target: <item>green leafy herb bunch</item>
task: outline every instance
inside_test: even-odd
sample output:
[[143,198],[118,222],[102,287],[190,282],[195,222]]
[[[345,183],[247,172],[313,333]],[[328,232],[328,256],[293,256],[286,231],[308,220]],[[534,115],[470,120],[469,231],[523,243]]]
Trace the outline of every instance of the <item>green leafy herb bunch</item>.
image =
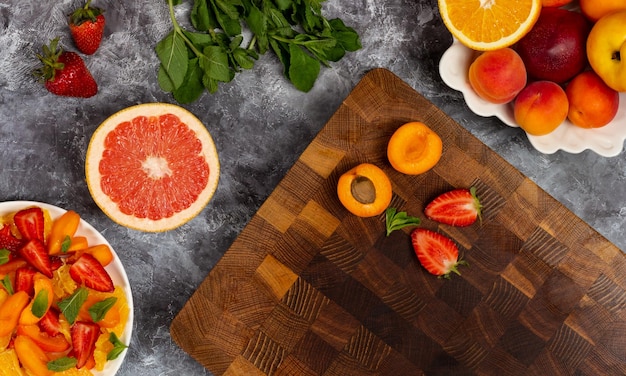
[[353,28],[346,26],[342,20],[337,18],[329,20],[322,15],[322,0],[193,0],[190,20],[194,30],[183,29],[178,23],[174,13],[174,6],[181,4],[183,0],[167,0],[173,27],[172,31],[156,44],[156,52],[160,61],[158,77],[159,85],[164,91],[173,93],[174,98],[180,103],[191,103],[198,99],[205,89],[211,93],[216,93],[220,82],[231,82],[236,74],[244,69],[252,69],[259,56],[269,51],[273,52],[282,64],[285,77],[299,90],[307,92],[313,87],[322,65],[327,66],[341,59],[347,51],[355,51],[361,48],[359,36]]

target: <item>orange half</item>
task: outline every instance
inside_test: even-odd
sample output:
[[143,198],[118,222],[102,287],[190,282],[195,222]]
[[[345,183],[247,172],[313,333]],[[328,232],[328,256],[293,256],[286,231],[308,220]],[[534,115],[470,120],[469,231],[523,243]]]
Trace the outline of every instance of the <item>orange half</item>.
[[542,0],[438,0],[440,14],[446,26],[455,38],[471,49],[484,51],[497,49],[511,46],[528,33],[538,19],[542,6]]

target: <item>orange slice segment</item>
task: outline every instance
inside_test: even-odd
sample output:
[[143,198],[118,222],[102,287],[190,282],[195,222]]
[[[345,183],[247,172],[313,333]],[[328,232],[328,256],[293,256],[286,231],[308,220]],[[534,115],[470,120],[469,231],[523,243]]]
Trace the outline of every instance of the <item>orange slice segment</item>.
[[455,38],[468,47],[475,50],[492,50],[511,46],[525,35],[536,22],[542,7],[542,0],[438,0],[439,10],[445,25]]

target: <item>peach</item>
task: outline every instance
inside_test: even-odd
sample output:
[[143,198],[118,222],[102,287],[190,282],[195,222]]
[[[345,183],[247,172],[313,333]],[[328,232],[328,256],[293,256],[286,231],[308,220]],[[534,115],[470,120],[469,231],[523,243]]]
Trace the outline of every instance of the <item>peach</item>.
[[538,136],[550,133],[556,129],[567,117],[569,106],[567,96],[564,89],[557,84],[551,81],[536,81],[527,85],[518,95],[514,103],[514,117],[518,125],[529,134]]
[[527,73],[523,62],[517,52],[510,48],[496,49],[498,50],[487,51],[478,56],[472,63],[469,68],[469,82],[474,91],[482,98],[489,102],[498,104],[507,103],[513,100],[516,96],[525,86],[527,82]]
[[598,128],[606,125],[615,117],[619,108],[619,93],[605,84],[603,80],[593,71],[586,71],[581,73],[571,80],[565,89],[569,104],[568,119],[575,125],[585,128]]

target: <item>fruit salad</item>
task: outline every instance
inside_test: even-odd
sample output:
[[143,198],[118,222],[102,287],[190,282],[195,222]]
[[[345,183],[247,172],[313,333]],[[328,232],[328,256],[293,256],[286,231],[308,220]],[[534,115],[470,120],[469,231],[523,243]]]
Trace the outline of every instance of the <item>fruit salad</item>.
[[114,260],[114,253],[107,244],[89,244],[89,239],[77,233],[81,219],[77,213],[70,210],[52,220],[47,209],[37,206],[31,206],[0,217],[0,375],[90,375],[94,372],[102,371],[107,363],[121,355],[128,347],[120,340],[130,317],[129,303],[123,288],[115,285],[106,267]]

